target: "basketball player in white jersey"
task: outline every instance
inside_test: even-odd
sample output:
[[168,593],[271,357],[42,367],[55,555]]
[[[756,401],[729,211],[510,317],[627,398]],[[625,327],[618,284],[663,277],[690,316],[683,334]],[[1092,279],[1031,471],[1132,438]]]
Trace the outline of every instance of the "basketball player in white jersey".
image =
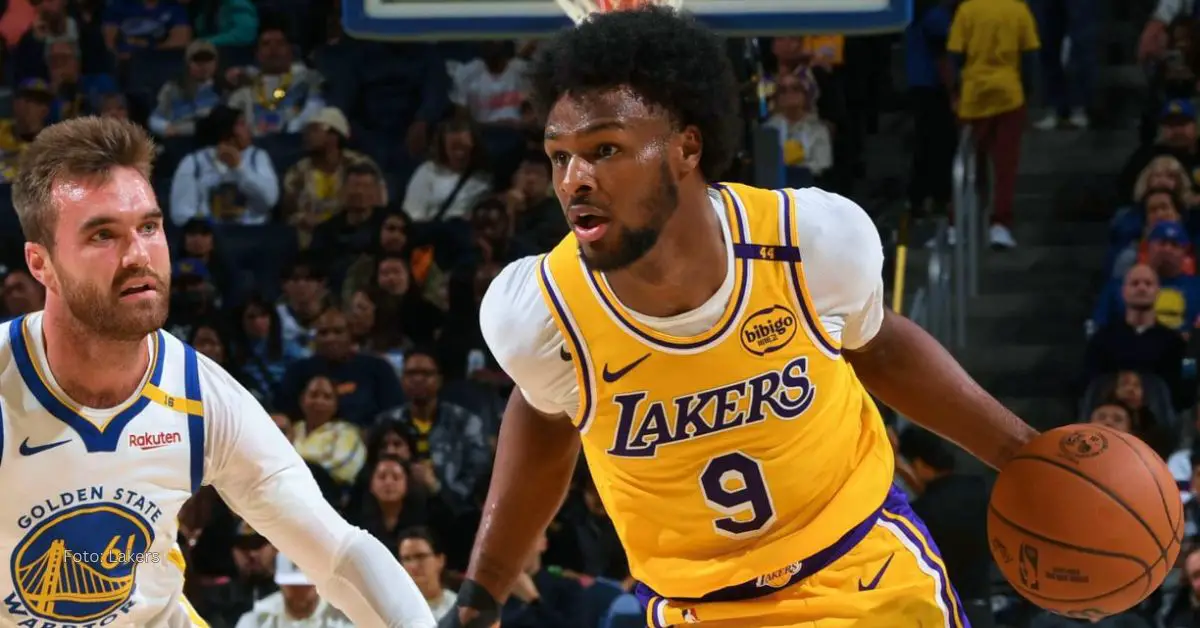
[[306,572],[323,596],[359,626],[433,627],[432,614],[408,575],[379,541],[342,520],[323,498],[305,464],[254,398],[220,367],[160,329],[167,317],[170,263],[161,210],[148,180],[154,147],[141,127],[112,119],[79,118],[46,128],[26,150],[14,188],[14,202],[26,239],[25,258],[30,271],[47,289],[45,309],[0,326],[0,541],[0,553],[9,563],[0,573],[0,626],[146,626],[175,628],[205,624],[182,596],[184,562],[175,541],[179,508],[203,484],[213,484],[230,506]]

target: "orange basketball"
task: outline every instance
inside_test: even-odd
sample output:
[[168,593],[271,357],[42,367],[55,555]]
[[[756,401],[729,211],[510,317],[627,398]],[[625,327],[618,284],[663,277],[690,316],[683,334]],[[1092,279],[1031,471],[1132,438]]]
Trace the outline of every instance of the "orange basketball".
[[1052,612],[1078,618],[1095,619],[1129,610],[1160,586],[1179,555],[1184,529],[1183,509],[1173,476],[1159,456],[1138,438],[1100,425],[1069,425],[1046,432],[1026,445],[998,476],[990,501],[988,527],[991,552],[1006,578],[1026,599]]

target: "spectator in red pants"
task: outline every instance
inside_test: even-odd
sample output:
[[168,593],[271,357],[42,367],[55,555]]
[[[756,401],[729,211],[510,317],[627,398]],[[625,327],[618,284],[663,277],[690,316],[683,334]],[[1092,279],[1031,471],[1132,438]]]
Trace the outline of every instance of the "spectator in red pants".
[[947,47],[956,66],[959,86],[958,116],[971,127],[980,156],[990,157],[994,176],[994,199],[989,238],[990,244],[997,248],[1013,248],[1016,244],[1011,231],[1015,181],[1019,162],[1020,142],[1026,119],[1026,94],[1030,93],[1037,52],[1040,45],[1033,16],[1024,0],[966,0],[959,8],[952,23]]

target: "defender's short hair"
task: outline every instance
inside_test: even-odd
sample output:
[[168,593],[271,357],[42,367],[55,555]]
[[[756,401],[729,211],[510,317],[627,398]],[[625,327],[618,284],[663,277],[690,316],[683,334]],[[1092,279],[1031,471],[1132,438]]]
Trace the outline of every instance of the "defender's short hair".
[[54,184],[66,180],[80,180],[95,184],[107,183],[113,169],[121,167],[134,168],[149,181],[156,149],[147,132],[138,124],[111,118],[90,116],[72,119],[44,128],[20,157],[19,171],[12,188],[13,202],[25,239],[52,249],[58,210],[53,203],[52,192]]
[[563,30],[546,44],[533,66],[531,101],[537,114],[544,118],[563,95],[584,96],[627,87],[647,104],[663,109],[678,130],[691,125],[699,130],[703,143],[699,169],[710,182],[724,176],[735,158],[743,122],[739,104],[739,86],[722,39],[688,15],[667,7],[648,5],[639,9],[595,14],[576,27]]

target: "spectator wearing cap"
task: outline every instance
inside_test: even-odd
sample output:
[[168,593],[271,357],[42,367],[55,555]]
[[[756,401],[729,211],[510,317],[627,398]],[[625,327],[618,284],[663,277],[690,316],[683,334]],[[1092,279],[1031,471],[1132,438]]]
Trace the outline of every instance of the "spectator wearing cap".
[[1113,319],[1097,331],[1088,341],[1085,364],[1085,381],[1089,382],[1099,375],[1126,370],[1154,373],[1164,380],[1178,399],[1181,393],[1181,367],[1185,352],[1185,343],[1180,333],[1161,324],[1157,319],[1155,308],[1159,291],[1158,277],[1148,265],[1138,263],[1128,270],[1123,278],[1122,293],[1125,309],[1123,317]]
[[1034,19],[1026,3],[1019,0],[966,0],[960,5],[952,23],[947,48],[959,72],[960,82],[958,116],[971,126],[977,149],[990,157],[994,174],[994,198],[989,240],[993,247],[1010,248],[1016,245],[1011,230],[1016,178],[1020,157],[1020,143],[1027,114],[1026,97],[1032,93],[1032,81],[1040,44]]
[[203,39],[215,46],[246,46],[254,43],[259,27],[259,14],[254,2],[250,0],[188,0],[186,8],[197,38]]
[[34,278],[24,266],[7,270],[2,283],[3,320],[38,311],[44,308],[45,300],[45,287]]
[[221,103],[221,95],[214,80],[217,69],[218,54],[215,46],[209,41],[197,40],[188,45],[185,54],[186,66],[182,75],[165,83],[157,95],[157,104],[149,119],[149,127],[152,132],[161,137],[191,136],[195,134],[197,121],[208,116],[212,109]]
[[110,0],[103,14],[103,34],[106,47],[122,60],[128,59],[134,52],[141,50],[165,50],[185,48],[192,39],[192,30],[186,10],[175,0]]
[[16,175],[19,158],[25,148],[49,122],[54,95],[46,81],[37,78],[23,80],[18,86],[13,103],[13,118],[0,121],[0,182],[11,182]]
[[[1145,263],[1148,258],[1148,236],[1155,226],[1164,222],[1177,222],[1184,225],[1186,208],[1177,192],[1166,188],[1157,188],[1146,191],[1143,196],[1140,211],[1135,215],[1141,218],[1138,232],[1140,236],[1133,240],[1114,240],[1106,265],[1112,269],[1113,277],[1124,277],[1126,271],[1136,263]],[[1184,263],[1183,272],[1189,275],[1195,275],[1195,263],[1194,256],[1189,247]],[[1128,237],[1127,232],[1118,235]]]
[[[1190,333],[1200,312],[1200,282],[1196,277],[1183,273],[1190,241],[1182,225],[1177,222],[1161,222],[1150,231],[1147,240],[1147,265],[1158,274],[1160,289],[1155,305],[1156,318],[1162,325],[1186,334]],[[1093,314],[1092,323],[1096,328],[1102,328],[1111,321],[1123,317],[1127,309],[1122,294],[1123,279],[1114,278],[1105,285]]]
[[175,261],[172,267],[171,298],[170,310],[166,328],[173,334],[182,338],[190,337],[195,325],[215,317],[220,309],[220,299],[212,282],[212,276],[203,261],[193,258],[180,258]]
[[236,572],[230,577],[206,577],[196,589],[196,595],[190,599],[198,613],[214,626],[234,626],[244,614],[252,610],[257,602],[278,591],[274,580],[278,551],[268,540],[243,521],[236,521],[231,551]]
[[217,223],[226,224],[259,225],[268,222],[279,197],[278,179],[269,154],[252,145],[252,138],[244,116],[239,110],[217,105],[205,119],[198,137],[206,146],[185,156],[177,167],[172,181],[170,210],[173,223],[180,225],[195,217],[208,218]]
[[[1141,171],[1156,157],[1163,155],[1173,156],[1180,161],[1190,178],[1194,178],[1195,173],[1200,164],[1197,141],[1197,114],[1194,104],[1188,99],[1173,99],[1164,104],[1159,116],[1158,136],[1154,143],[1140,147],[1129,157],[1122,169],[1119,182],[1120,189],[1132,190]],[[1197,186],[1193,179],[1193,187]]]
[[[342,198],[341,189],[346,182],[348,169],[359,164],[367,164],[380,173],[378,166],[370,157],[346,147],[351,134],[350,126],[343,112],[335,107],[324,107],[304,126],[303,139],[306,156],[289,168],[284,178],[282,206],[282,217],[301,232],[303,240],[310,236],[317,225],[333,216],[340,210]],[[386,188],[381,177],[376,177],[378,204],[387,204]]]
[[51,121],[56,122],[99,112],[102,97],[107,94],[114,94],[119,92],[115,79],[110,74],[83,74],[82,69],[78,42],[59,40],[46,46],[46,55],[50,87],[56,96],[51,108]]
[[320,628],[349,628],[353,626],[346,616],[322,598],[308,577],[293,563],[280,553],[276,558],[274,580],[280,590],[257,601],[252,610],[243,615],[234,628],[283,628],[287,627]]
[[292,43],[283,28],[271,24],[261,28],[257,41],[256,54],[257,65],[231,69],[226,76],[228,83],[240,86],[229,98],[228,105],[243,112],[255,137],[284,132],[297,133],[324,108],[325,103],[321,93],[321,76],[295,59]]
[[1114,249],[1119,248],[1122,243],[1131,243],[1144,237],[1146,222],[1145,199],[1150,192],[1162,190],[1177,195],[1182,207],[1187,215],[1183,221],[1191,233],[1196,231],[1192,225],[1196,218],[1200,218],[1200,214],[1194,215],[1189,210],[1200,205],[1200,195],[1195,190],[1191,181],[1191,173],[1186,171],[1176,157],[1165,154],[1153,158],[1140,172],[1132,189],[1131,204],[1124,204],[1117,209],[1110,224],[1110,240]]

